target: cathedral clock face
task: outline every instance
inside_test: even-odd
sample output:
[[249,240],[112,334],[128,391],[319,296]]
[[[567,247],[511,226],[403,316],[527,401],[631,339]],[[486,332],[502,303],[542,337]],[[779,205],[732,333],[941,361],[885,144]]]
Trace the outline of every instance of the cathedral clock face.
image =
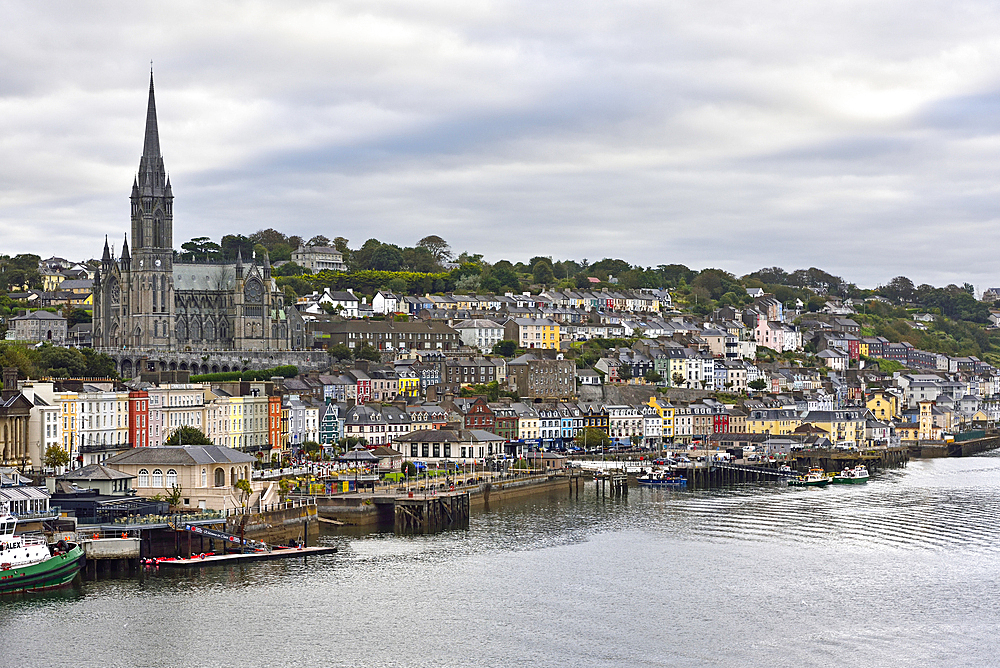
[[154,265],[158,268],[160,267],[162,263],[160,259],[156,259]]

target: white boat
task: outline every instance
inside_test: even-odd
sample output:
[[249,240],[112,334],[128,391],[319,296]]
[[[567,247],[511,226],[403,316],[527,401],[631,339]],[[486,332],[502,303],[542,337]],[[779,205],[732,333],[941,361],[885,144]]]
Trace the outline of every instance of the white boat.
[[866,467],[862,465],[858,465],[852,468],[846,468],[840,473],[833,477],[834,484],[866,484],[870,476]]
[[679,487],[686,486],[687,482],[685,477],[676,475],[669,471],[665,470],[654,470],[643,473],[636,478],[638,484],[650,486],[660,486]]

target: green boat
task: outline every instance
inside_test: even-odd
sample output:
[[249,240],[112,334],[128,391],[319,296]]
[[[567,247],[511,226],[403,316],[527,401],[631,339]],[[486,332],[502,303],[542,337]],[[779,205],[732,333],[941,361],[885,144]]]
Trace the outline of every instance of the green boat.
[[65,586],[72,582],[85,563],[85,556],[79,544],[63,541],[51,546],[41,536],[15,536],[16,520],[4,503],[0,508],[0,594],[40,591]]
[[847,468],[833,478],[833,484],[864,484],[868,482],[870,476],[866,467],[862,465],[858,465],[853,468]]
[[788,481],[789,486],[826,487],[830,482],[830,477],[821,469],[815,468],[811,468],[807,474]]

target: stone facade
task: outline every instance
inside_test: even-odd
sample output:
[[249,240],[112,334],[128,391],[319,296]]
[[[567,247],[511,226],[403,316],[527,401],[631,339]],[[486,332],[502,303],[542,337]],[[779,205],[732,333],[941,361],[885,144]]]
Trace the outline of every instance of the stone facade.
[[153,87],[151,75],[143,152],[131,196],[131,253],[127,236],[119,259],[113,258],[106,240],[101,266],[94,279],[94,346],[98,349],[160,351],[222,350],[255,352],[282,351],[303,347],[304,337],[300,336],[296,347],[293,332],[302,321],[294,307],[285,307],[283,294],[272,277],[268,258],[252,258],[246,264],[240,255],[234,263],[213,264],[175,263],[173,247],[173,193],[160,152]]

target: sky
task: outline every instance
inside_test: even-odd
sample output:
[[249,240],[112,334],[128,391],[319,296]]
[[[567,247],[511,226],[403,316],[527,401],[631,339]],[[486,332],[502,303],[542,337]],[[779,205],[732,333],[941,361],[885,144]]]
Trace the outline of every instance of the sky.
[[1000,284],[1000,3],[982,0],[732,1],[619,0],[608,2],[385,0],[310,2],[0,2],[0,252],[99,258],[105,235],[120,242],[129,227],[129,194],[141,152],[150,63],[154,72],[161,149],[174,191],[174,247],[193,237],[244,234],[272,227],[287,234],[344,236],[355,249],[371,238],[408,247],[431,233],[487,260],[620,258],[644,266],[678,263],[697,269],[716,266],[740,276],[762,267],[819,268],[869,288],[905,274],[918,284],[973,283],[980,290]]

